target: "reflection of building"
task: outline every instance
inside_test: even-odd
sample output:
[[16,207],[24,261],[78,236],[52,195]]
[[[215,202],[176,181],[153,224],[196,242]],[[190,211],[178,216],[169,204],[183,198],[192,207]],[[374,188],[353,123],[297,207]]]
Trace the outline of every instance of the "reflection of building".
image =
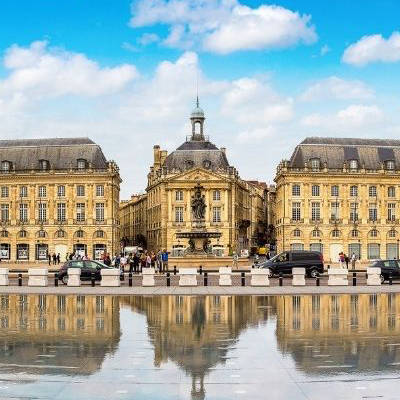
[[[0,357],[2,362],[19,372],[24,368],[35,372],[35,367],[31,366],[38,357],[45,357],[50,366],[48,373],[75,373],[89,374],[93,373],[99,369],[107,353],[113,353],[118,346],[120,335],[119,302],[116,298],[101,296],[28,295],[0,295],[0,302]],[[77,359],[86,358],[88,362],[83,371],[75,369]]]
[[[203,132],[205,119],[204,111],[197,105],[191,114],[192,133],[176,150],[169,154],[158,146],[154,146],[154,160],[148,175],[147,197],[145,201],[147,209],[146,222],[147,248],[154,251],[166,249],[174,255],[181,255],[184,250],[189,247],[189,238],[180,237],[180,233],[193,229],[194,220],[191,203],[195,185],[201,184],[206,206],[203,230],[216,233],[205,245],[215,254],[227,256],[235,250],[248,249],[253,241],[263,236],[265,217],[265,188],[257,184],[250,184],[240,178],[237,171],[228,161],[225,148],[217,148]],[[132,207],[141,207],[143,203],[133,200]],[[123,232],[130,232],[130,229],[123,226]],[[122,214],[126,206],[122,202]]]
[[107,248],[111,252],[119,242],[118,220],[119,190],[120,181],[118,168],[114,162],[107,162],[99,146],[86,137],[76,139],[48,139],[6,140],[0,141],[0,161],[1,165],[0,192],[0,249],[1,259],[24,261],[46,259],[48,253],[60,253],[63,260],[67,252],[77,251],[86,253],[91,257],[96,257]]
[[343,139],[337,138],[307,138],[296,147],[289,161],[282,161],[278,167],[275,180],[277,185],[276,200],[276,222],[278,250],[301,249],[323,251],[325,260],[336,262],[340,251],[350,254],[354,252],[364,260],[383,258],[399,258],[400,223],[398,173],[400,165],[400,140]]
[[323,366],[325,360],[340,366],[353,365],[355,370],[375,370],[385,368],[390,368],[390,363],[400,363],[400,354],[389,344],[396,343],[400,340],[400,323],[397,316],[400,311],[400,294],[321,295],[291,296],[279,296],[276,301],[277,323],[276,333],[279,349],[286,354],[291,354],[298,367],[308,373],[318,374],[325,373],[330,365]]

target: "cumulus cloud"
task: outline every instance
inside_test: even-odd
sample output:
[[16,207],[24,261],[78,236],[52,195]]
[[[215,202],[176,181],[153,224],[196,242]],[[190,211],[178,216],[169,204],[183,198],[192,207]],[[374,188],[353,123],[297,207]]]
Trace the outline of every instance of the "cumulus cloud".
[[348,80],[334,76],[333,76],[317,82],[307,88],[300,96],[300,100],[309,102],[310,101],[317,101],[329,99],[340,99],[344,100],[355,99],[368,99],[374,97],[374,91],[366,84],[358,80]]
[[301,14],[276,5],[261,5],[257,8],[252,8],[241,4],[234,0],[138,0],[132,3],[132,17],[130,23],[133,27],[151,26],[158,24],[164,24],[170,26],[170,35],[164,40],[164,44],[174,47],[183,48],[190,48],[197,45],[204,50],[221,54],[225,54],[241,50],[252,50],[288,47],[299,43],[312,44],[318,39],[310,16]]
[[400,60],[400,32],[396,31],[387,39],[383,38],[381,34],[376,34],[362,37],[359,41],[350,45],[345,51],[342,57],[342,61],[345,63],[360,67],[364,66],[370,63],[377,62],[396,62]]
[[138,43],[144,46],[154,43],[159,41],[160,39],[158,35],[153,33],[145,33],[139,38],[138,39]]
[[374,126],[378,125],[384,121],[385,115],[382,109],[375,105],[352,105],[340,110],[332,115],[316,113],[302,118],[300,122],[305,126],[322,128],[335,131],[347,131],[351,129],[357,129]]

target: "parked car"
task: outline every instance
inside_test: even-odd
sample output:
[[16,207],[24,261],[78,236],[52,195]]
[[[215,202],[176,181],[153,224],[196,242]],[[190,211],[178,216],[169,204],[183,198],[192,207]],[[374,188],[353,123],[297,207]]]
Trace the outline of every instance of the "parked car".
[[391,275],[393,280],[394,279],[400,279],[400,265],[398,260],[388,259],[386,260],[377,260],[372,263],[371,267],[377,267],[381,268],[381,282],[383,283],[388,280],[389,280],[389,275]]
[[258,265],[259,268],[269,268],[271,275],[276,275],[280,273],[285,274],[292,274],[292,268],[299,267],[305,268],[307,275],[313,277],[324,272],[324,263],[323,256],[320,252],[310,251],[290,250],[292,251],[285,251],[275,256],[269,260],[263,262]]
[[[62,281],[64,284],[68,284],[68,268],[81,268],[81,280],[91,280],[92,274],[94,272],[94,277],[97,281],[101,280],[101,269],[110,269],[115,267],[108,266],[98,261],[92,260],[71,260],[64,263],[61,267],[58,274],[58,279]],[[120,275],[120,279],[123,280],[123,273],[121,270]]]

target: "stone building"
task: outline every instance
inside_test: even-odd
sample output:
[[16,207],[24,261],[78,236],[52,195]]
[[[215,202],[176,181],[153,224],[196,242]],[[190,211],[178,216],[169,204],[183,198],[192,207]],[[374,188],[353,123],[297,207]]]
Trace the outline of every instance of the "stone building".
[[363,261],[380,258],[399,258],[400,222],[399,198],[400,188],[398,176],[400,165],[400,140],[390,140],[323,138],[307,138],[296,147],[290,159],[282,161],[278,166],[275,180],[276,184],[276,226],[278,251],[293,249],[317,250],[323,252],[325,261],[336,262],[339,252],[343,251],[351,256],[353,252]]
[[[148,181],[146,203],[147,210],[146,221],[147,250],[156,251],[165,249],[177,256],[182,255],[189,245],[188,239],[179,238],[181,232],[192,229],[193,219],[191,204],[195,186],[200,185],[202,194],[205,200],[205,231],[212,232],[216,234],[207,245],[215,255],[228,256],[234,251],[239,252],[243,249],[248,249],[251,243],[252,194],[258,199],[264,195],[257,194],[257,189],[241,179],[237,171],[228,161],[225,148],[217,148],[204,133],[204,111],[198,105],[192,112],[190,117],[192,128],[191,135],[187,137],[185,142],[174,151],[169,154],[166,150],[161,150],[159,145],[154,146],[154,160],[148,175]],[[262,214],[263,206],[257,205],[255,209],[259,220],[263,219]]]
[[105,251],[114,252],[119,246],[119,225],[118,221],[120,180],[118,167],[114,162],[106,160],[100,147],[88,138],[59,138],[51,139],[0,140],[0,223],[0,255],[2,260],[19,261],[46,260],[48,253],[59,253],[64,261],[67,253],[74,252],[86,253],[89,257],[98,258]]

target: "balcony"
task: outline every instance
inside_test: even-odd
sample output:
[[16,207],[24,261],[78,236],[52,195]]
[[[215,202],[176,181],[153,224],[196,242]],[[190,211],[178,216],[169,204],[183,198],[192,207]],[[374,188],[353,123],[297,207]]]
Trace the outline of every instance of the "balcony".
[[85,225],[87,223],[86,219],[80,220],[82,219],[77,220],[79,219],[74,219],[74,225]]
[[55,224],[60,225],[66,225],[67,223],[67,219],[57,219],[56,221],[55,219]]
[[35,222],[36,225],[46,225],[48,224],[48,220],[46,219],[36,219]]
[[104,225],[106,223],[105,220],[106,219],[100,220],[95,219],[93,222],[95,223],[93,224],[100,225]]
[[394,225],[397,224],[395,225],[399,224],[399,219],[391,218],[389,219],[387,219],[386,222],[388,224]]
[[16,221],[17,225],[25,225],[29,224],[29,220],[27,219],[19,219],[17,220]]
[[313,224],[320,224],[322,223],[322,219],[312,219],[309,221]]
[[378,220],[376,219],[369,219],[367,220],[368,224],[375,224],[373,225],[377,224]]
[[0,220],[1,226],[6,226],[10,225],[10,220],[8,219],[2,219]]
[[340,224],[344,221],[340,218],[330,218],[329,222],[331,223],[329,224],[333,224],[335,225]]
[[292,219],[289,221],[293,224],[300,224],[304,223],[304,218],[300,218],[298,219]]

